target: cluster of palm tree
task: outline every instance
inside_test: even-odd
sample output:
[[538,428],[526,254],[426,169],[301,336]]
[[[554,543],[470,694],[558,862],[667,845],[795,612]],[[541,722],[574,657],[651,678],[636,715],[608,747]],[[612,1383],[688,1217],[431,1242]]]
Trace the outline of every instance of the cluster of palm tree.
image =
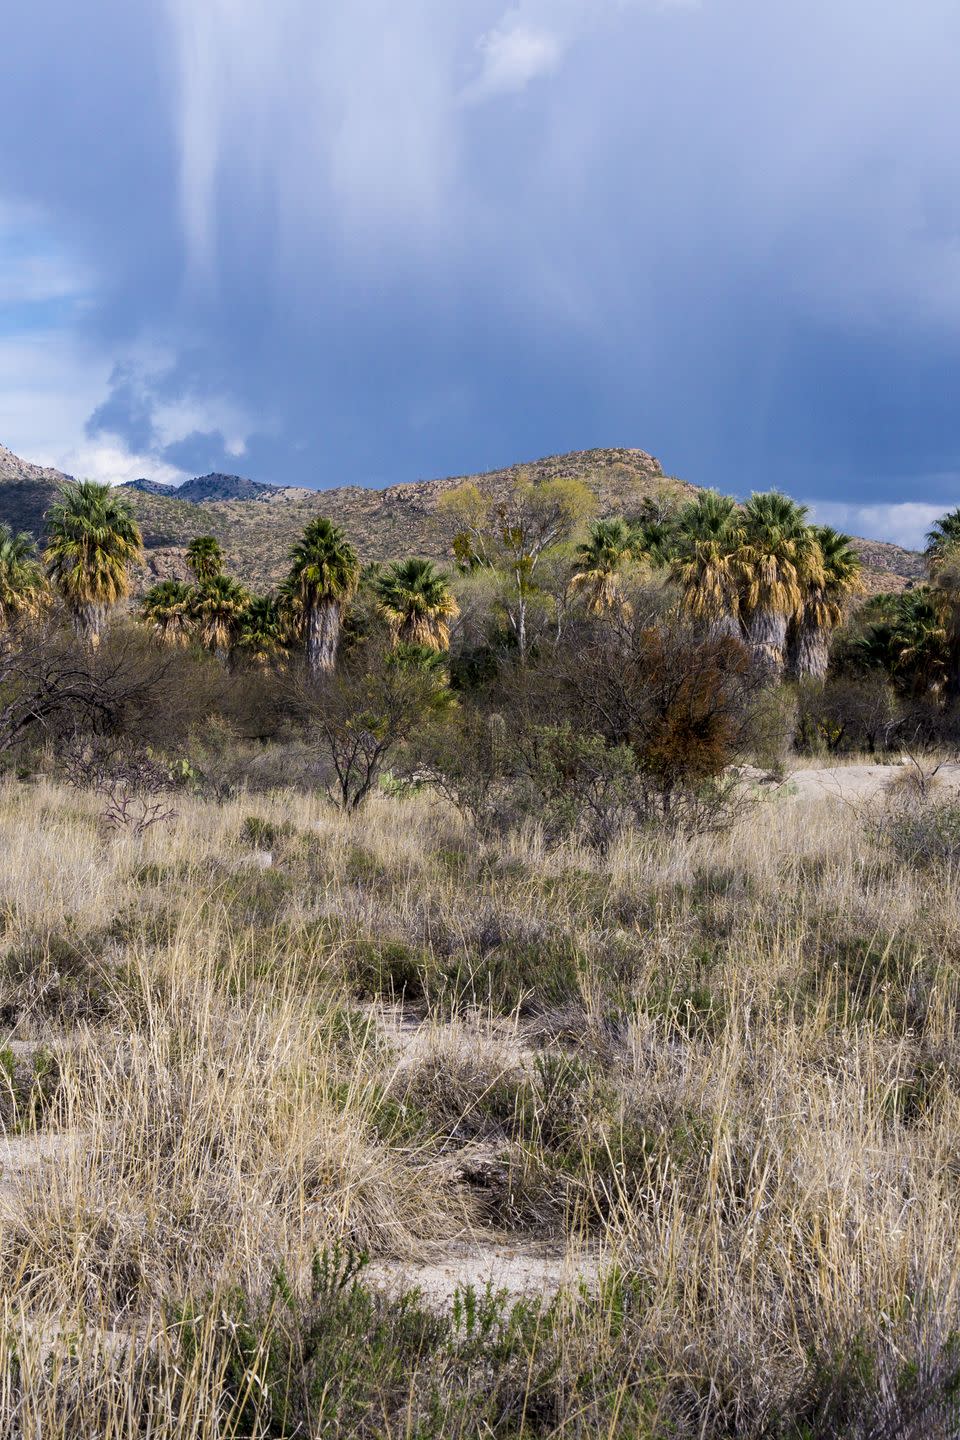
[[[199,645],[229,664],[239,657],[258,663],[277,662],[301,644],[309,667],[317,675],[329,674],[335,667],[344,617],[362,582],[359,558],[343,531],[322,515],[311,521],[290,553],[290,571],[275,594],[254,594],[224,571],[223,549],[214,536],[198,536],[189,543],[186,558],[193,580],[163,579],[142,595],[138,615],[162,643],[175,646]],[[108,485],[87,481],[65,485],[47,515],[47,538],[41,557],[31,537],[0,525],[0,627],[37,616],[58,596],[86,644],[98,645],[111,609],[131,592],[131,568],[144,557],[142,537],[126,498]],[[366,583],[397,649],[434,658],[449,649],[451,620],[459,613],[445,576],[427,559],[412,558],[372,569]]]
[[[345,614],[361,586],[360,558],[342,530],[322,515],[311,521],[291,551],[289,573],[275,594],[255,595],[223,572],[223,551],[211,536],[196,537],[187,548],[187,561],[195,583],[164,579],[148,591],[141,602],[141,616],[163,642],[174,644],[198,643],[229,664],[237,655],[257,663],[276,662],[302,644],[309,669],[317,676],[329,675],[335,669]],[[369,580],[379,614],[390,629],[395,645],[437,653],[449,649],[449,621],[459,612],[445,578],[428,559],[410,558],[373,571]]]
[[213,536],[199,536],[191,541],[187,551],[187,564],[194,578],[193,583],[172,579],[160,581],[146,592],[140,603],[140,616],[163,643],[174,645],[198,644],[229,664],[239,655],[269,662],[280,654],[286,642],[278,606],[272,597],[254,596],[237,580],[224,573],[222,548]]
[[669,518],[644,518],[633,527],[618,519],[597,522],[578,551],[571,589],[583,595],[591,612],[601,614],[629,605],[621,585],[629,563],[640,561],[667,572],[678,591],[681,609],[716,632],[737,635],[747,643],[761,667],[773,678],[781,678],[787,670],[798,678],[824,678],[827,668],[831,635],[841,621],[847,600],[861,587],[860,560],[849,537],[828,527],[809,524],[807,509],[775,491],[755,494],[743,506],[713,491],[704,491]]
[[869,601],[860,614],[860,623],[847,648],[846,660],[853,670],[869,669],[884,672],[900,692],[917,700],[926,696],[941,700],[960,698],[960,507],[945,514],[934,524],[926,538],[928,581],[899,594],[880,594]]
[[948,634],[941,609],[931,587],[921,586],[901,594],[883,594],[870,598],[858,616],[859,622],[841,654],[841,668],[856,674],[865,671],[882,672],[901,694],[913,699],[944,697],[948,680]]
[[[775,491],[754,495],[744,504],[707,490],[673,514],[642,515],[632,526],[619,518],[597,521],[576,551],[570,590],[595,615],[629,611],[628,566],[639,564],[664,571],[676,588],[681,609],[713,630],[741,636],[770,675],[825,676],[830,642],[850,596],[860,588],[860,562],[849,538],[828,527],[808,524],[808,510]],[[201,645],[229,664],[239,657],[258,663],[276,663],[301,646],[310,670],[320,677],[335,669],[345,615],[362,585],[399,650],[441,656],[450,646],[450,624],[459,612],[445,576],[428,559],[410,558],[363,572],[356,551],[340,527],[318,515],[291,549],[289,573],[275,594],[256,595],[224,571],[223,549],[213,536],[196,536],[186,554],[193,581],[161,580],[142,597],[139,616],[165,645]],[[37,613],[57,593],[86,641],[97,644],[111,607],[129,593],[131,566],[143,557],[142,538],[127,501],[110,487],[89,481],[65,486],[47,515],[47,542],[41,559],[28,536],[0,528],[0,624]],[[930,634],[907,637],[904,614],[899,645],[904,655],[943,653],[942,667],[960,690],[960,509],[941,520],[929,538],[931,583],[915,606],[914,629],[927,616]],[[931,659],[927,667],[930,686],[945,684]]]

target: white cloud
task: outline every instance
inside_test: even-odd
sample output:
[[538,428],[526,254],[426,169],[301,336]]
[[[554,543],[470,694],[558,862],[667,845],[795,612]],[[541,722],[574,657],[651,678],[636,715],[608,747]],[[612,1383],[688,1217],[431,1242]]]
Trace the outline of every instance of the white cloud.
[[16,334],[0,338],[0,442],[22,458],[78,476],[113,483],[142,476],[171,481],[187,478],[176,468],[150,456],[131,452],[117,436],[104,435],[89,443],[82,439],[86,419],[107,392],[112,365],[80,344],[72,333],[57,329],[39,333]]
[[941,517],[949,507],[943,503],[907,502],[859,505],[836,502],[809,502],[812,513],[817,522],[831,525],[848,533],[867,538],[890,541],[911,549],[923,549],[926,534],[935,520]]
[[175,485],[188,477],[185,472],[151,456],[129,451],[120,437],[105,435],[95,443],[77,445],[66,449],[57,460],[42,463],[56,463],[57,467],[80,478],[85,478],[115,484],[138,478],[146,478]]
[[[88,438],[86,422],[108,396],[119,372],[110,359],[83,343],[69,329],[54,327],[0,336],[0,442],[26,460],[55,467],[75,476],[117,483],[142,476],[175,484],[188,474],[157,455],[131,448],[120,435],[108,428]],[[183,395],[175,399],[152,400],[152,386],[160,384],[174,361],[162,348],[148,347],[129,358],[119,371],[150,407],[159,450],[197,432],[222,434],[226,451],[237,458],[245,453],[251,424],[227,397]]]
[[2,232],[0,235],[0,304],[9,305],[35,304],[58,300],[77,299],[90,282],[75,266],[56,255],[40,254],[4,253]]
[[61,461],[83,433],[86,419],[106,392],[112,367],[109,361],[88,351],[69,330],[55,329],[10,334],[0,338],[0,441],[24,458],[61,467]]
[[494,28],[481,38],[477,46],[483,59],[480,73],[464,92],[463,99],[468,102],[476,102],[496,95],[521,91],[534,79],[558,69],[566,47],[562,36],[548,29],[528,24],[516,12],[508,21]]
[[[250,426],[245,416],[227,397],[214,395],[201,397],[186,395],[170,401],[160,399],[152,404],[152,419],[160,447],[165,448],[195,433],[205,434],[218,433],[223,436],[224,447],[230,455],[241,457],[246,451]],[[149,401],[152,378],[147,376],[141,387]]]

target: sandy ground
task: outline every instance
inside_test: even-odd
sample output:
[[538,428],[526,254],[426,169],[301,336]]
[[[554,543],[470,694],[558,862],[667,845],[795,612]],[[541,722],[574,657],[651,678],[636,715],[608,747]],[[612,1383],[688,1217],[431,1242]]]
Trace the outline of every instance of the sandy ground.
[[600,1256],[590,1253],[567,1253],[545,1244],[529,1242],[521,1248],[515,1244],[465,1240],[451,1244],[440,1258],[402,1265],[373,1263],[366,1272],[370,1279],[388,1289],[416,1286],[427,1303],[441,1307],[449,1305],[457,1289],[469,1285],[481,1292],[489,1282],[494,1291],[505,1290],[512,1297],[544,1298],[550,1296],[563,1286],[583,1283],[590,1286],[596,1283],[601,1269]]
[[[899,782],[913,768],[910,762],[889,765],[867,764],[811,768],[799,768],[789,773],[782,782],[759,781],[765,788],[799,798],[816,798],[822,795],[832,795],[842,800],[867,800],[882,794],[891,783]],[[933,788],[942,793],[960,791],[960,762],[945,762],[939,766],[932,781]],[[929,775],[934,767],[927,764],[924,772]]]
[[82,1137],[66,1133],[41,1132],[22,1136],[17,1134],[0,1135],[0,1196],[9,1197],[16,1194],[20,1181],[28,1171],[35,1170],[45,1163],[54,1164],[81,1144]]

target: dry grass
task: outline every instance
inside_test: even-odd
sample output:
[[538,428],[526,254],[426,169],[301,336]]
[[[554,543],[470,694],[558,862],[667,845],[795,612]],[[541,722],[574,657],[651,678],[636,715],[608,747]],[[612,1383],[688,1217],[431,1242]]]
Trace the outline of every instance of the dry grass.
[[[772,798],[726,839],[629,838],[602,860],[588,850],[546,851],[535,831],[488,849],[434,802],[380,798],[350,821],[297,794],[217,806],[186,800],[175,823],[142,838],[102,837],[93,800],[51,787],[8,784],[0,793],[3,935],[0,1005],[8,1037],[57,1060],[39,1104],[9,1109],[8,1128],[75,1141],[0,1179],[0,1429],[22,1435],[901,1435],[957,1434],[945,1394],[958,1315],[960,1208],[960,876],[895,862],[851,809],[830,798]],[[338,1359],[316,1383],[338,1402],[283,1418],[266,1398],[279,1269],[302,1295],[314,1255],[340,1243],[411,1271],[471,1236],[581,1256],[610,1273],[599,1300],[573,1292],[539,1315],[435,1333],[373,1298],[362,1345],[393,1347],[361,1404]],[[258,1319],[237,1371],[235,1294]],[[351,1353],[356,1315],[330,1354]]]

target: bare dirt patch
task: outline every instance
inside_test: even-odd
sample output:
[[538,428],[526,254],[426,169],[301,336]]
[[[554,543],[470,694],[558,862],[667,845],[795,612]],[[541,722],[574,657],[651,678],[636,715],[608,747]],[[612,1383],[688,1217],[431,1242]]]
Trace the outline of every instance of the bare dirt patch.
[[596,1285],[601,1269],[600,1256],[595,1252],[565,1252],[545,1243],[525,1242],[522,1246],[508,1242],[467,1239],[452,1244],[439,1256],[424,1261],[398,1265],[374,1262],[367,1272],[371,1280],[390,1290],[416,1287],[429,1304],[444,1307],[450,1304],[456,1291],[467,1286],[482,1290],[489,1284],[494,1291],[506,1291],[511,1298],[549,1298],[564,1286]]

